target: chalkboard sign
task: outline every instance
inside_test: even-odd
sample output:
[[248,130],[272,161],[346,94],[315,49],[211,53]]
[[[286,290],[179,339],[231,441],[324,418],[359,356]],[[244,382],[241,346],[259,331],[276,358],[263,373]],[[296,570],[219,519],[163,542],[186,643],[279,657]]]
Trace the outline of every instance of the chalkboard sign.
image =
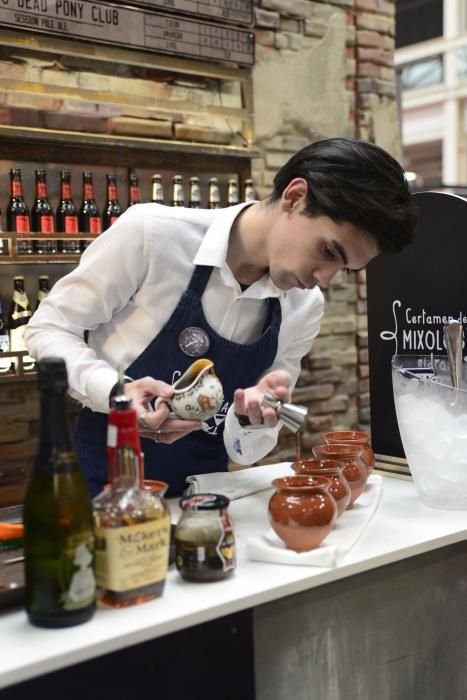
[[431,354],[446,355],[443,339],[443,326],[451,318],[462,321],[466,339],[467,317],[467,200],[456,195],[431,192],[426,192],[413,195],[419,211],[419,219],[415,241],[401,253],[382,255],[373,260],[367,268],[368,328],[372,443],[376,453],[382,456],[382,462],[392,466],[392,471],[409,472],[402,459],[404,454],[397,424],[393,398],[391,362],[393,354]]
[[0,0],[0,26],[64,37],[178,56],[250,66],[254,64],[254,34],[248,31],[150,11],[105,2],[85,0]]

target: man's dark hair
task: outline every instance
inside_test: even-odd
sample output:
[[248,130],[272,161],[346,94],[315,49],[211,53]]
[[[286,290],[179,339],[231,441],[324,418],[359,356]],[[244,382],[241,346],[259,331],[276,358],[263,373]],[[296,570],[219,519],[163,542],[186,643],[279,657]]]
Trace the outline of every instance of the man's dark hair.
[[279,200],[284,190],[293,178],[303,178],[308,182],[309,190],[304,214],[311,217],[326,215],[338,223],[349,222],[366,231],[374,237],[381,251],[397,252],[413,241],[417,218],[416,209],[411,197],[404,173],[399,163],[381,148],[368,142],[342,138],[333,138],[312,143],[299,151],[276,173],[272,193],[269,198],[270,203]]

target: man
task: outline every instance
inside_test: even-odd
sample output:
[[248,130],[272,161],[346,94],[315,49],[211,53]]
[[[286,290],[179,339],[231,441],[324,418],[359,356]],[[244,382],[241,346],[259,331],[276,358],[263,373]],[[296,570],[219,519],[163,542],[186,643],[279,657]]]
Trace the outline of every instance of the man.
[[[37,359],[54,354],[66,359],[72,395],[83,404],[76,433],[76,445],[93,494],[97,493],[107,480],[106,429],[109,398],[117,381],[117,368],[123,367],[128,380],[124,387],[138,412],[145,458],[145,477],[166,480],[170,485],[169,496],[183,492],[186,475],[226,470],[229,457],[238,463],[250,464],[260,459],[276,445],[279,426],[275,410],[260,406],[266,390],[287,401],[299,374],[300,363],[318,333],[323,309],[323,292],[340,269],[359,270],[380,252],[399,250],[412,241],[416,217],[402,169],[385,151],[368,143],[344,139],[329,139],[307,146],[292,157],[276,174],[272,194],[265,200],[214,211],[174,208],[149,203],[131,207],[85,251],[79,266],[56,284],[30,321],[26,333],[27,350]],[[211,358],[224,387],[225,402],[217,415],[205,424],[173,418],[165,403],[153,410],[153,398],[171,396],[171,385],[198,356]],[[88,329],[88,344],[83,338]]]

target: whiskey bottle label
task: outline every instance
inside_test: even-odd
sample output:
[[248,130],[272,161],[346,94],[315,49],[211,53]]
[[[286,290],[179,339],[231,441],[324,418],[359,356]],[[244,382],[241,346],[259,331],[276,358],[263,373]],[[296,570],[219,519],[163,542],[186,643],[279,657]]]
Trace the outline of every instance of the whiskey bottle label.
[[99,527],[95,528],[96,542],[96,578],[98,586],[116,592],[122,592],[127,591],[164,580],[167,574],[170,536],[170,520],[168,514],[162,518],[131,526],[115,528],[103,528]]

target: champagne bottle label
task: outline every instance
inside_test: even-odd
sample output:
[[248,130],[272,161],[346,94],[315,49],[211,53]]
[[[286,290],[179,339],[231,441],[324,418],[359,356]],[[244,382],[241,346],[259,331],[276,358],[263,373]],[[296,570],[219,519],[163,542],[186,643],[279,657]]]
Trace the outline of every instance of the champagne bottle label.
[[108,198],[109,200],[113,200],[117,199],[117,187],[114,185],[109,185],[108,190]]
[[90,217],[89,220],[89,228],[91,233],[101,233],[102,228],[101,225],[101,221],[100,217]]
[[[95,596],[96,582],[92,566],[94,537],[91,531],[76,533],[68,538],[60,560],[61,580],[67,582],[67,587],[60,596],[60,601],[65,610],[76,610],[89,606],[93,601]],[[73,572],[70,579],[70,570]]]
[[49,216],[45,215],[47,216],[41,216],[40,219],[40,225],[41,233],[54,233],[54,221],[53,216]]
[[65,216],[64,220],[65,226],[65,233],[70,234],[74,234],[79,232],[78,217],[74,215],[72,216]]
[[114,215],[110,217],[110,225],[112,225],[119,217]]
[[47,186],[46,184],[42,182],[38,182],[37,185],[37,197],[40,198],[46,198],[48,197]]
[[39,290],[37,296],[37,300],[39,304],[47,297],[48,294],[49,293],[43,290]]
[[62,183],[62,199],[71,199],[72,193],[71,188],[71,184],[66,183]]
[[127,591],[164,580],[167,574],[168,566],[168,548],[170,536],[170,520],[167,514],[161,518],[145,522],[141,524],[115,528],[95,527],[96,543],[96,576],[97,584],[108,590],[119,592]]
[[29,218],[30,217],[26,216],[19,215],[15,217],[15,228],[18,233],[30,233],[30,223]]
[[139,187],[135,186],[131,186],[130,189],[130,201],[134,202],[138,201],[139,203],[140,199],[140,192]]

